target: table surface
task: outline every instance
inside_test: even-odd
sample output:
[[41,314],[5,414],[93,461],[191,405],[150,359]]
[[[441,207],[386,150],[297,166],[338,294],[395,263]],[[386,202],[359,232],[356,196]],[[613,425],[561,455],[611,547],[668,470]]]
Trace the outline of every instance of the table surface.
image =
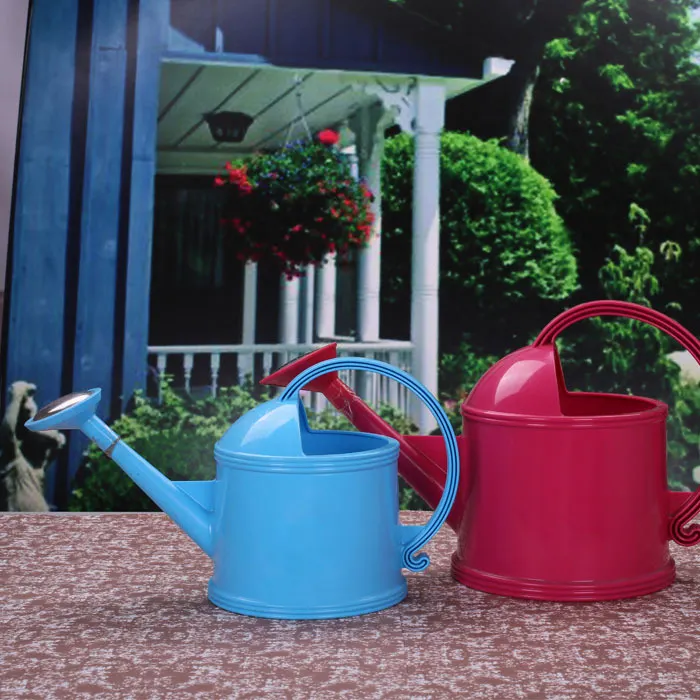
[[[118,697],[143,698],[189,697],[286,698],[562,698],[700,698],[700,549],[672,548],[678,571],[677,583],[663,592],[637,599],[591,604],[564,604],[516,600],[484,594],[458,585],[450,578],[449,560],[456,536],[445,527],[427,548],[433,563],[424,573],[408,574],[409,594],[398,606],[370,615],[331,621],[275,621],[240,616],[217,609],[205,597],[212,564],[166,516],[143,514],[0,514],[0,698]],[[424,523],[425,513],[403,513],[404,523]]]

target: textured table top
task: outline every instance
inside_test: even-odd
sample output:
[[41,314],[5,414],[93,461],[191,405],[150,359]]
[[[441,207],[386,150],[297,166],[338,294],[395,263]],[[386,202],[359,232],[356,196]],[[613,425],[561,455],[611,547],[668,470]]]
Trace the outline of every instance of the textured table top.
[[[361,617],[327,621],[273,621],[239,616],[217,609],[206,599],[206,584],[212,570],[209,560],[163,514],[0,514],[0,698],[45,698],[116,697],[139,698],[450,698],[663,698],[667,700],[700,698],[700,550],[673,548],[679,579],[669,590],[643,598],[595,604],[538,603],[491,596],[462,587],[450,579],[449,558],[456,539],[446,527],[428,548],[433,564],[426,572],[409,575],[409,596],[395,608]],[[402,514],[405,522],[424,522],[425,514]]]

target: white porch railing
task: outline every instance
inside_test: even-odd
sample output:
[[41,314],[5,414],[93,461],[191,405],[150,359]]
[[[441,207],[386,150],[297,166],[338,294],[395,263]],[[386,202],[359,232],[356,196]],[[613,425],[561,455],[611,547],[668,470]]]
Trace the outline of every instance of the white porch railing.
[[[159,377],[168,374],[174,377],[174,385],[189,394],[204,392],[216,396],[226,367],[224,382],[242,384],[248,379],[255,383],[283,365],[318,348],[324,347],[327,343],[306,344],[205,345],[197,346],[149,346],[149,364],[155,359],[155,371]],[[408,415],[411,409],[410,394],[404,387],[382,376],[372,373],[345,371],[340,373],[341,378],[370,405],[376,406],[382,403],[390,404]],[[376,342],[338,342],[337,347],[338,356],[359,356],[387,362],[410,373],[412,368],[413,344],[409,341],[381,340]],[[305,405],[313,411],[323,410],[329,404],[320,393],[302,392]],[[207,384],[197,384],[192,375],[197,374],[201,380],[206,376]],[[159,387],[158,401],[162,399]]]

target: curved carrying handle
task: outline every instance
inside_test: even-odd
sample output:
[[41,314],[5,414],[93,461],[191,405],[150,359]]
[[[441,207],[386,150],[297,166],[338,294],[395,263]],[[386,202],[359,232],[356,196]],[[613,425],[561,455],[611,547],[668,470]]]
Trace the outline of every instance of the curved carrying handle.
[[297,376],[278,398],[282,401],[290,399],[307,384],[328,372],[347,370],[364,370],[376,373],[395,380],[410,390],[425,403],[438,423],[446,443],[447,453],[447,473],[442,497],[428,523],[408,542],[403,544],[402,561],[404,568],[416,572],[424,570],[431,562],[427,554],[418,552],[437,532],[444,522],[452,507],[456,495],[459,478],[459,456],[457,439],[449,419],[436,399],[422,384],[405,372],[387,363],[363,358],[336,358],[321,362],[309,368]]
[[[589,302],[573,307],[553,319],[541,332],[533,343],[535,347],[553,343],[557,336],[568,327],[579,321],[598,316],[615,316],[628,318],[644,322],[664,332],[683,346],[699,364],[700,362],[700,341],[681,325],[669,317],[653,309],[629,302],[610,300]],[[700,487],[692,496],[687,499],[681,509],[672,517],[669,528],[671,539],[682,546],[690,546],[700,542],[700,524],[687,525],[700,511]]]

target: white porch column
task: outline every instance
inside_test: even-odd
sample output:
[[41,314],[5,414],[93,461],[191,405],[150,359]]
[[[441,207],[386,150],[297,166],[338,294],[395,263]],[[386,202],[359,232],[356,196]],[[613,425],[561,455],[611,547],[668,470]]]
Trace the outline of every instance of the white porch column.
[[282,274],[280,284],[279,338],[280,344],[295,344],[299,342],[299,311],[300,289],[300,279],[296,277],[289,280]]
[[377,341],[380,336],[380,290],[381,268],[381,166],[384,146],[385,112],[383,105],[373,104],[363,107],[350,121],[350,126],[356,135],[359,176],[365,179],[375,198],[371,208],[375,217],[369,246],[359,252],[357,323],[358,337],[359,341]]
[[[257,263],[249,261],[245,265],[244,271],[243,310],[242,333],[242,344],[247,345],[251,345],[255,344],[256,328],[257,292]],[[238,360],[239,364],[239,374],[245,376],[253,374],[254,364],[254,356],[252,353],[248,355],[240,355]]]
[[305,272],[305,276],[302,280],[303,297],[302,316],[302,342],[308,344],[313,343],[314,327],[314,308],[315,286],[315,267],[311,265],[307,265]]
[[[415,93],[415,115],[414,138],[415,160],[413,183],[413,223],[411,313],[411,339],[414,344],[412,374],[436,396],[438,391],[438,358],[439,266],[440,244],[439,230],[440,156],[440,136],[444,123],[445,90],[443,85],[420,80]],[[423,434],[436,428],[436,422],[426,407],[413,399],[413,417]]]
[[[332,338],[336,332],[336,321],[337,255],[334,253],[327,256],[323,265],[318,268],[316,275],[316,335],[320,338]],[[352,174],[356,180],[359,176],[356,149],[354,145],[343,149],[343,152],[349,160]]]
[[336,287],[337,277],[336,254],[328,255],[325,262],[317,271],[316,298],[316,335],[320,338],[332,338],[335,334],[336,308]]
[[255,344],[256,326],[257,298],[257,263],[249,261],[245,264],[244,277],[244,302],[243,317],[242,340],[243,344]]

